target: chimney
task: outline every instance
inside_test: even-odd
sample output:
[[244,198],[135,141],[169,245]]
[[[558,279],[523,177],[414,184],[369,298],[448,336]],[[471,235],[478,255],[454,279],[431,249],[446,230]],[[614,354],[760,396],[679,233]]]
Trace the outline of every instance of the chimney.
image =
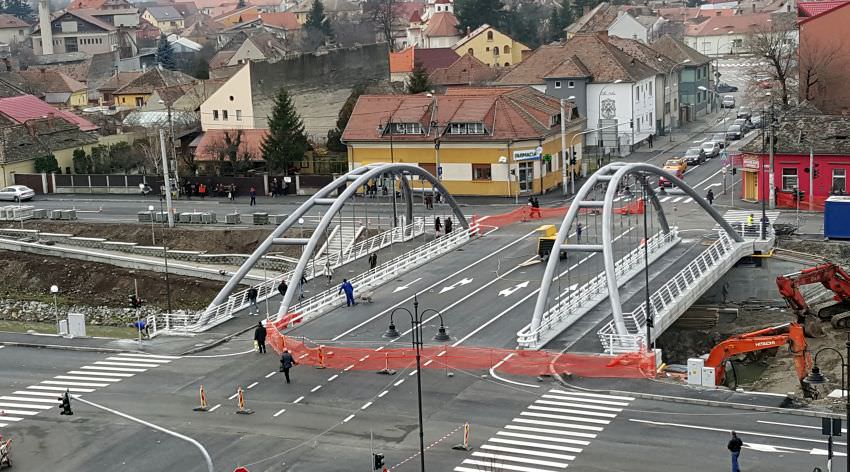
[[471,32],[471,27],[469,26],[467,26],[466,32],[466,36],[469,36]]
[[54,54],[53,39],[50,19],[49,0],[39,0],[38,4],[39,16],[39,24],[41,32],[42,52],[45,55]]
[[50,111],[47,115],[47,120],[48,128],[52,130],[54,128],[55,118],[55,113]]

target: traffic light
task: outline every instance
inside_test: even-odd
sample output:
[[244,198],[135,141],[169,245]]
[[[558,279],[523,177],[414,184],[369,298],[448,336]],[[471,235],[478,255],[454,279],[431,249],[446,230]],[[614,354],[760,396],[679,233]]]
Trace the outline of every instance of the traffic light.
[[379,453],[373,453],[373,470],[380,470],[385,466],[384,461],[384,455]]
[[59,397],[60,402],[61,402],[59,407],[61,411],[60,410],[60,415],[73,415],[71,407],[69,392],[67,390],[62,397]]
[[570,155],[570,165],[576,165],[577,161],[576,156],[576,152],[577,151],[573,150]]
[[731,172],[733,176],[737,174],[737,169],[734,167],[732,167]]

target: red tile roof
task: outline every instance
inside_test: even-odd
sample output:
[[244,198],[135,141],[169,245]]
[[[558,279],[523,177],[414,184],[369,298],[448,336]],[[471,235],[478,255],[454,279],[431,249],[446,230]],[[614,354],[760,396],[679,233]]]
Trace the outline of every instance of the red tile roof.
[[31,86],[43,93],[72,93],[87,89],[85,85],[61,72],[55,70],[40,68],[31,68],[17,72],[29,82]]
[[460,56],[451,48],[422,48],[410,47],[397,53],[390,52],[390,69],[391,73],[407,73],[412,72],[416,63],[419,63],[429,74],[439,68],[444,68],[449,66],[459,59]]
[[106,2],[106,0],[73,0],[68,4],[67,8],[72,10],[85,9],[100,9]]
[[83,118],[76,115],[68,111],[58,109],[52,106],[32,95],[23,95],[15,97],[0,98],[0,113],[20,124],[29,120],[41,118],[47,116],[51,113],[68,121],[80,127],[81,131],[93,131],[99,128],[96,125]]
[[696,25],[690,25],[685,36],[719,36],[731,33],[744,34],[748,33],[758,28],[770,25],[769,21],[773,15],[769,13],[754,13],[756,14],[725,16],[715,17],[710,17],[705,21]]
[[494,68],[489,66],[473,56],[467,53],[452,64],[447,67],[434,70],[429,77],[429,83],[442,86],[459,85],[467,85],[486,83],[497,79],[501,69]]
[[195,160],[202,161],[211,161],[218,160],[227,136],[234,142],[240,132],[242,135],[238,150],[240,160],[244,154],[248,154],[251,161],[258,161],[262,160],[262,144],[268,132],[268,129],[244,129],[242,130],[232,129],[226,130],[211,130],[204,132],[198,143],[195,155]]
[[[343,140],[350,142],[359,141],[381,141],[389,139],[379,129],[391,120],[396,123],[420,123],[424,132],[419,135],[393,135],[394,141],[434,141],[439,127],[441,142],[497,141],[538,139],[560,133],[560,126],[553,126],[551,118],[559,113],[559,101],[529,87],[483,87],[477,88],[449,87],[445,95],[437,96],[435,100],[425,95],[364,95],[359,98],[343,135]],[[445,132],[450,123],[465,123],[483,123],[487,132],[481,135],[454,135]],[[431,126],[434,100],[437,104],[436,128]],[[572,116],[571,110],[567,116]]]
[[839,8],[846,6],[850,3],[850,1],[847,0],[843,1],[834,1],[812,2],[806,2],[798,3],[798,15],[807,17],[799,21],[802,22],[800,23],[809,21],[815,17],[819,17]]
[[457,28],[458,20],[452,12],[437,12],[428,20],[428,24],[424,32],[424,35],[430,37],[444,37],[461,36]]
[[295,14],[291,12],[277,12],[273,13],[261,13],[260,18],[263,24],[269,26],[287,30],[296,30],[301,28],[301,26],[298,22]]
[[0,14],[0,28],[28,28],[30,25],[26,22],[12,15],[8,14]]

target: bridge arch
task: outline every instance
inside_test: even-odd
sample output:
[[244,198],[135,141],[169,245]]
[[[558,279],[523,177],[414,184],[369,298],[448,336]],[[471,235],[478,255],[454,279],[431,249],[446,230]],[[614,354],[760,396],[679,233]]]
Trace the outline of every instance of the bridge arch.
[[[620,162],[606,165],[590,176],[576,194],[557,233],[552,254],[557,254],[554,248],[581,249],[589,251],[602,252],[605,278],[615,326],[619,334],[627,334],[619,293],[619,286],[617,281],[613,245],[614,240],[613,229],[614,203],[619,186],[627,176],[632,175],[647,189],[650,202],[658,217],[662,231],[669,234],[670,230],[664,211],[648,178],[649,176],[664,177],[690,197],[710,215],[725,232],[736,242],[742,242],[743,238],[732,227],[707,201],[685,182],[669,172],[654,165],[643,163],[626,163]],[[581,245],[567,245],[568,236],[582,208],[602,208],[602,242],[601,247],[576,247]],[[553,280],[557,270],[558,257],[550,257],[547,263],[536,302],[530,326],[530,333],[539,333],[547,307],[547,302]],[[598,185],[607,186],[602,201],[586,199]]]
[[[199,321],[200,325],[206,324],[215,313],[213,308],[226,302],[229,296],[258,261],[276,245],[301,245],[304,249],[293,271],[278,314],[285,314],[290,306],[297,290],[297,286],[323,235],[331,223],[335,214],[341,210],[349,199],[371,180],[388,174],[393,180],[393,189],[397,178],[403,197],[404,213],[408,222],[413,220],[412,190],[408,177],[417,176],[431,184],[434,190],[439,192],[444,201],[451,209],[459,224],[465,229],[469,229],[469,225],[456,201],[447,190],[441,181],[427,171],[415,165],[400,163],[384,163],[372,164],[356,168],[337,178],[309,198],[287,217],[255,250],[234,274],[216,296]],[[287,231],[297,225],[299,220],[312,209],[318,207],[324,208],[323,212],[316,229],[309,238],[281,238]]]

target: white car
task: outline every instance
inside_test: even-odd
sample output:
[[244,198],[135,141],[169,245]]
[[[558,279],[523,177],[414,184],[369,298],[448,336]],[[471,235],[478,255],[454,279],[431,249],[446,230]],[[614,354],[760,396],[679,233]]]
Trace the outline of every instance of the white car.
[[710,141],[702,143],[701,148],[708,158],[712,158],[718,156],[720,152],[720,146],[717,142]]
[[26,186],[20,185],[13,185],[0,189],[0,200],[17,202],[32,199],[35,195],[34,190]]

